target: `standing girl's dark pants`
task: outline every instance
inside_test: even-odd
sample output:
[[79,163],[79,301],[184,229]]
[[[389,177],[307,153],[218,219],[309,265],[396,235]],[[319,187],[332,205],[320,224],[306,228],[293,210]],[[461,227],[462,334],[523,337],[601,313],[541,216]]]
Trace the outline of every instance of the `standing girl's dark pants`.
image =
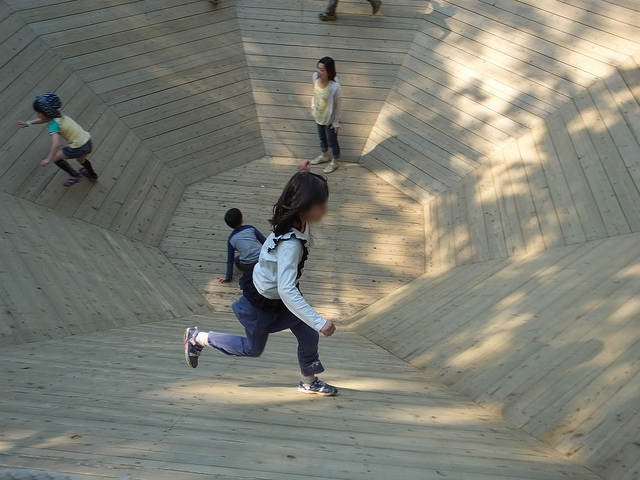
[[298,359],[301,371],[304,376],[309,376],[321,373],[325,370],[319,359],[318,349],[319,343],[319,333],[309,326],[284,307],[278,311],[264,311],[253,306],[246,297],[242,296],[239,300],[233,303],[232,308],[238,319],[245,329],[246,337],[209,331],[208,338],[209,345],[228,355],[244,357],[258,357],[263,353],[269,335],[289,328],[298,340]]
[[340,158],[340,147],[338,141],[338,135],[330,125],[323,125],[317,124],[317,129],[320,141],[320,146],[323,153],[331,149],[332,154],[334,159],[339,160]]
[[[339,0],[330,0],[326,12],[332,14],[333,16],[336,12]],[[366,0],[371,4],[372,4],[373,0]]]

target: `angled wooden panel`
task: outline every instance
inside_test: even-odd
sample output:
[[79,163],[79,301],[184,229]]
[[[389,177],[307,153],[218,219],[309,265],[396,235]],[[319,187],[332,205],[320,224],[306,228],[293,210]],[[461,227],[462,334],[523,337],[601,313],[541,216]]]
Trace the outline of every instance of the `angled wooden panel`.
[[640,400],[637,383],[640,373],[640,330],[636,322],[640,307],[637,300],[640,289],[639,234],[629,234],[511,258],[455,268],[444,273],[432,273],[410,283],[387,298],[362,311],[351,320],[351,326],[371,340],[475,400],[606,479],[633,478],[637,473],[632,454],[639,439],[640,419],[634,407]]
[[222,3],[216,7],[205,1],[170,0],[163,2],[143,1],[116,1],[98,6],[93,2],[72,8],[68,15],[61,17],[55,6],[43,1],[12,5],[49,47],[63,59],[64,65],[76,73],[157,156],[182,183],[190,183],[263,156],[264,152],[235,7],[232,3]]
[[[75,72],[34,33],[33,26],[25,24],[21,18],[25,12],[11,13],[3,2],[0,12],[4,14],[1,43],[5,61],[0,68],[0,103],[7,114],[0,121],[2,128],[0,154],[0,190],[105,228],[111,228],[149,243],[158,244],[184,188],[184,183],[177,179],[135,132],[107,105],[94,92]],[[49,146],[45,127],[37,126],[27,129],[18,129],[15,125],[16,118],[30,118],[33,114],[31,105],[36,95],[51,90],[56,91],[63,100],[65,112],[91,132],[94,145],[91,161],[101,178],[95,185],[86,181],[70,189],[63,187],[65,174],[53,166],[42,168],[37,164],[47,153]],[[158,179],[161,170],[164,177]]]
[[[639,89],[632,81],[640,78],[640,67],[631,59],[606,78],[595,82],[587,89],[488,159],[486,163],[461,180],[465,187],[466,209],[473,213],[467,217],[470,232],[469,243],[475,255],[438,255],[438,249],[432,251],[428,268],[436,270],[464,264],[532,252],[551,247],[579,243],[639,231],[640,139],[636,122],[640,116]],[[430,205],[431,230],[432,246],[452,246],[465,250],[465,246],[457,243],[451,223],[436,221],[446,218],[451,203],[457,204],[460,190],[456,187],[448,189]],[[412,193],[420,192],[420,177],[414,175]],[[402,159],[397,157],[393,160],[402,167]],[[393,180],[394,176],[387,172],[387,178]]]
[[266,154],[274,156],[305,158],[316,157],[319,149],[315,124],[309,107],[313,91],[311,80],[317,60],[324,56],[331,56],[336,60],[338,76],[344,90],[344,110],[340,135],[341,157],[347,161],[357,161],[377,115],[384,102],[410,44],[425,7],[423,2],[410,0],[397,4],[384,5],[379,15],[371,16],[371,6],[346,1],[340,4],[337,22],[319,22],[317,15],[326,7],[313,0],[303,0],[296,3],[236,1],[244,46],[261,129],[265,140]]
[[[422,203],[449,190],[452,172],[477,167],[537,124],[602,78],[615,75],[615,65],[640,48],[636,35],[640,12],[630,3],[605,3],[594,10],[590,3],[548,0],[539,2],[448,2],[444,5],[433,1],[431,10],[425,15],[362,153],[362,163]],[[422,148],[399,155],[387,146],[402,143],[412,145],[415,134],[421,137]],[[563,221],[565,233],[572,238],[578,238],[570,225]]]
[[0,257],[0,296],[5,309],[0,344],[32,342],[165,319],[192,313],[203,313],[207,311],[204,300],[157,249],[31,203],[6,194],[0,194],[3,231],[0,241],[2,245]]

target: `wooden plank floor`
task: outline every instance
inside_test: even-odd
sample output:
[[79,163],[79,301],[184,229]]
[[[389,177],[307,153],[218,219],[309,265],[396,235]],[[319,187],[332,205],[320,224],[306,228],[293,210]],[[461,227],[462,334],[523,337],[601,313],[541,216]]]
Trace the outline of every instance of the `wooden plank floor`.
[[300,158],[317,156],[319,148],[315,126],[310,110],[312,92],[311,77],[318,59],[329,55],[336,60],[339,78],[345,95],[341,143],[343,160],[357,161],[404,57],[407,52],[426,7],[425,2],[420,0],[403,0],[385,4],[379,15],[371,16],[371,6],[364,2],[344,0],[340,2],[337,22],[320,22],[317,15],[327,6],[316,0],[280,0],[265,2],[237,0],[238,16],[259,120],[267,155]]
[[0,238],[0,345],[21,344],[27,342],[40,342],[49,339],[183,316],[187,314],[208,312],[206,301],[183,277],[158,249],[52,211],[6,194],[0,194],[0,222],[2,229]]
[[[342,1],[339,22],[319,23],[316,13],[323,7],[315,0],[262,2],[227,1],[214,8],[201,0],[118,0],[78,2],[1,0],[16,12],[7,23],[7,32],[15,32],[5,46],[9,58],[16,53],[13,44],[25,46],[21,67],[46,68],[37,60],[47,57],[35,44],[43,41],[63,62],[63,66],[78,75],[70,83],[56,78],[63,74],[54,70],[50,84],[67,88],[76,105],[89,96],[87,87],[104,101],[145,146],[153,150],[178,179],[168,182],[189,184],[265,155],[303,157],[315,155],[318,142],[309,112],[310,76],[317,58],[328,53],[338,60],[346,98],[343,149],[345,159],[357,160],[363,153],[364,165],[423,204],[451,188],[493,154],[600,79],[609,76],[615,66],[640,48],[637,7],[627,1],[596,3],[590,0],[519,2],[430,2],[407,0],[383,7],[381,14],[372,17],[363,2]],[[16,30],[17,17],[29,26]]]
[[[330,212],[324,222],[314,230],[317,243],[307,264],[302,286],[305,297],[324,314],[339,320],[346,318],[379,297],[386,295],[424,272],[423,242],[424,234],[422,207],[359,165],[346,164],[328,179],[331,191]],[[217,311],[230,311],[230,305],[239,295],[238,283],[219,284],[217,279],[226,269],[227,239],[230,231],[223,220],[224,213],[231,207],[240,208],[248,224],[253,224],[266,235],[270,231],[268,222],[272,207],[286,182],[295,171],[296,160],[290,159],[272,159],[268,157],[228,171],[188,187],[168,227],[161,249],[205,296]]]
[[200,479],[253,480],[336,479],[353,480],[401,478],[408,480],[432,480],[448,478],[467,480],[595,480],[599,478],[492,413],[448,389],[353,332],[342,331],[320,343],[327,370],[324,377],[339,386],[342,394],[333,398],[307,397],[296,392],[295,338],[288,333],[273,335],[262,359],[236,359],[211,350],[205,351],[196,372],[184,364],[181,340],[182,328],[193,323],[238,332],[239,323],[225,314],[214,317],[187,318],[119,329],[56,341],[40,342],[27,355],[23,347],[10,347],[0,350],[2,395],[0,399],[0,467],[27,467],[72,473],[94,480],[114,479],[127,474],[138,480],[195,480]]
[[426,203],[449,189],[505,145],[521,136],[594,83],[615,73],[615,67],[640,49],[639,33],[640,13],[635,3],[626,1],[594,2],[589,0],[486,1],[430,2],[431,8],[424,17],[363,151],[362,161],[366,166],[422,203]]
[[426,206],[427,217],[432,225],[427,234],[427,268],[435,270],[538,251],[549,247],[575,244],[640,231],[640,127],[640,54],[629,58],[605,78],[597,81],[538,124],[493,156],[483,165]]
[[[640,479],[637,306],[640,211],[640,8],[630,0],[418,1],[385,2],[381,15],[371,16],[366,1],[341,1],[338,23],[319,23],[316,13],[325,6],[314,0],[261,2],[221,0],[216,8],[204,0],[0,0],[0,105],[6,114],[0,121],[0,215],[4,231],[0,237],[0,344],[40,342],[25,354],[25,345],[3,347],[0,404],[0,466],[24,466],[65,471],[103,479],[130,473],[141,479],[263,479],[326,478],[635,480]],[[346,164],[330,178],[332,211],[316,232],[318,244],[308,263],[302,291],[320,313],[342,322],[339,336],[324,340],[331,378],[344,390],[339,399],[312,399],[290,395],[296,376],[291,337],[276,335],[263,362],[210,356],[196,373],[181,364],[180,330],[191,321],[237,330],[229,308],[239,292],[236,284],[217,284],[224,269],[228,231],[221,218],[232,205],[243,209],[247,221],[267,233],[270,207],[301,157],[312,157],[318,148],[309,111],[310,77],[319,56],[336,57],[346,97],[343,137],[344,158],[365,164]],[[96,145],[92,160],[101,174],[100,182],[63,190],[61,174],[36,167],[48,140],[40,130],[15,130],[14,118],[27,116],[35,93],[58,90],[68,113],[93,132]],[[193,285],[207,298],[217,316],[137,325],[209,310]]]
[[216,7],[203,0],[120,0],[69,2],[41,0],[29,2],[5,0],[29,26],[93,92],[99,96],[141,141],[157,155],[180,181],[189,184],[228,168],[264,156],[264,148],[257,119],[235,7],[232,2],[222,2]]
[[[0,119],[0,190],[119,233],[153,244],[160,242],[166,224],[184,189],[184,185],[130,129],[109,106],[104,103],[35,33],[22,19],[21,15],[11,12],[4,2],[0,2],[0,104],[5,115]],[[33,114],[32,105],[35,95],[55,89],[64,101],[64,112],[73,117],[92,134],[95,147],[90,159],[101,178],[95,186],[86,181],[70,189],[63,187],[65,175],[54,166],[43,169],[38,164],[48,151],[49,141],[45,128],[17,129],[14,124],[17,118],[30,118]]]
[[356,331],[456,390],[466,395],[606,479],[637,479],[640,435],[640,416],[637,407],[640,401],[640,328],[638,324],[640,283],[640,234],[629,234],[582,244],[548,249],[543,252],[459,267],[443,273],[428,274],[359,313],[350,324]]

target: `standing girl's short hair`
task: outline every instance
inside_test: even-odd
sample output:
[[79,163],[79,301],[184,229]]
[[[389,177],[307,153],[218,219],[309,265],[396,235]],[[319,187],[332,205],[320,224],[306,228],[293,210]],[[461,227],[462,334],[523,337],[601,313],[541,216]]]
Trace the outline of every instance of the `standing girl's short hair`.
[[330,81],[333,81],[337,75],[336,70],[335,62],[333,58],[327,56],[322,58],[317,62],[324,65],[327,71],[328,77]]
[[270,221],[276,237],[287,233],[293,228],[299,225],[300,215],[307,211],[313,206],[319,204],[324,204],[328,201],[329,195],[329,191],[327,182],[325,178],[319,175],[305,171],[297,173],[289,180],[276,204],[273,206],[273,217]]

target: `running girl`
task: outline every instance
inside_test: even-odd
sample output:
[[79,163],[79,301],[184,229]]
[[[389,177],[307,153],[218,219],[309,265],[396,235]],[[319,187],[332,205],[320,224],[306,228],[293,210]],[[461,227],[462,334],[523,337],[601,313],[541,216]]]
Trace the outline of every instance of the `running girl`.
[[[335,63],[331,57],[324,57],[317,63],[317,69],[313,76],[314,95],[312,101],[312,111],[316,121],[322,154],[310,162],[314,165],[331,162],[323,171],[328,174],[333,172],[337,169],[340,156],[340,147],[338,141],[338,135],[340,128],[340,121],[342,110],[342,90],[337,78]],[[330,148],[332,157],[328,156]]]
[[319,332],[330,337],[335,331],[334,323],[321,317],[306,301],[300,292],[298,285],[313,239],[309,224],[318,222],[326,215],[329,192],[326,180],[322,177],[306,171],[299,171],[290,179],[273,210],[272,232],[263,245],[258,263],[254,268],[246,271],[240,281],[243,296],[232,305],[233,311],[245,329],[246,337],[216,332],[200,332],[197,327],[187,328],[184,337],[186,363],[193,368],[198,367],[198,360],[204,347],[209,345],[227,355],[243,357],[259,357],[265,348],[269,335],[289,328],[298,340],[298,360],[302,376],[298,389],[302,393],[330,396],[338,394],[338,389],[318,379],[316,375],[324,371],[318,352]]
[[[33,104],[33,108],[36,113],[36,118],[26,121],[18,120],[17,125],[22,128],[40,124],[48,124],[49,133],[51,140],[51,145],[48,155],[39,164],[44,167],[52,163],[70,175],[64,185],[69,187],[81,181],[83,177],[87,178],[92,181],[96,181],[98,177],[87,157],[92,150],[92,142],[90,134],[80,127],[74,120],[60,112],[62,105],[60,98],[54,93],[49,92],[37,97]],[[79,172],[72,168],[66,160],[71,158],[76,159],[82,167]],[[61,146],[61,138],[68,144],[64,147]]]

